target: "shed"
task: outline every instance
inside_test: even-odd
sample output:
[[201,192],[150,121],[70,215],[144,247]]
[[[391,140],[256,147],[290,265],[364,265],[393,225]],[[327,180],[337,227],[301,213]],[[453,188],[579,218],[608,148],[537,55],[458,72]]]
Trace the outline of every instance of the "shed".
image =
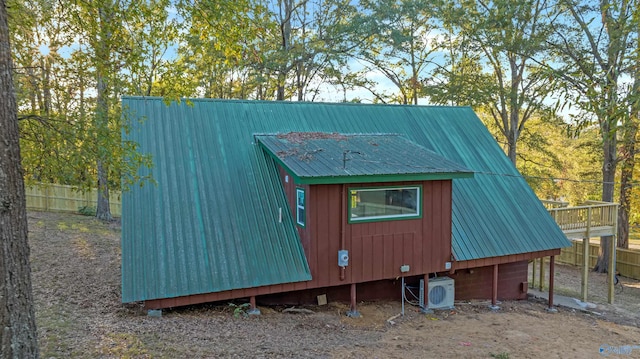
[[306,301],[322,292],[335,299],[352,298],[357,289],[359,298],[393,297],[402,292],[398,278],[405,276],[408,282],[446,276],[455,280],[455,299],[510,299],[526,297],[527,264],[530,259],[556,255],[570,243],[470,107],[449,107],[247,101],[195,99],[165,104],[161,98],[124,97],[122,106],[128,118],[137,119],[125,139],[137,142],[140,152],[153,155],[153,176],[157,184],[134,188],[123,194],[122,235],[122,302],[144,301],[148,308],[161,308],[239,298],[266,300]]

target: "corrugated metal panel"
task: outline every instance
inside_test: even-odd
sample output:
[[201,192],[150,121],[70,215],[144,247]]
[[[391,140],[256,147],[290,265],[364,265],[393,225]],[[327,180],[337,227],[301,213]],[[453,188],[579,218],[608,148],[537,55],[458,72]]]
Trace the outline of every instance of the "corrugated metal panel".
[[[452,248],[456,260],[468,260],[558,248],[571,245],[529,187],[470,108],[243,101],[199,100],[166,106],[160,98],[123,98],[124,108],[133,111],[129,116],[142,116],[145,120],[133,128],[128,138],[139,143],[141,152],[153,154],[155,166],[152,173],[158,184],[137,188],[123,194],[122,241],[123,301],[127,302],[309,280],[309,269],[272,160],[254,142],[254,134],[300,132],[397,133],[415,143],[473,171],[474,178],[453,181],[453,229]],[[282,207],[282,224],[277,218]]]
[[390,134],[378,134],[374,135],[313,132],[290,132],[285,134],[255,136],[258,142],[265,147],[267,151],[295,175],[300,182],[312,184],[319,183],[343,183],[384,182],[403,180],[401,176],[412,175],[412,180],[437,178],[444,179],[471,177],[473,172],[398,135]]

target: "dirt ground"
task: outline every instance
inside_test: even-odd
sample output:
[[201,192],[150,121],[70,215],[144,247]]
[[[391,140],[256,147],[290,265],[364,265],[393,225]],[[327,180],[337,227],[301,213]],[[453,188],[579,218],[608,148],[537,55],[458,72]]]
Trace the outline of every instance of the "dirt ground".
[[[161,317],[150,317],[137,305],[121,305],[120,300],[120,226],[117,222],[106,224],[86,216],[39,212],[29,212],[29,223],[33,282],[41,358],[404,358],[588,358],[611,357],[640,358],[640,283],[622,278],[625,285],[623,293],[617,296],[615,306],[599,305],[589,313],[559,307],[557,313],[546,312],[546,303],[534,299],[500,303],[500,310],[490,311],[488,302],[456,302],[455,310],[439,311],[429,315],[419,313],[414,306],[406,306],[405,316],[389,320],[401,312],[401,302],[358,303],[362,318],[348,318],[344,314],[348,306],[342,303],[330,303],[326,306],[308,306],[312,314],[289,314],[283,312],[284,307],[261,307],[262,315],[246,317],[227,303],[189,307],[163,312]],[[555,293],[578,297],[580,289],[579,268],[557,265]],[[605,276],[590,273],[589,302],[606,303]]]

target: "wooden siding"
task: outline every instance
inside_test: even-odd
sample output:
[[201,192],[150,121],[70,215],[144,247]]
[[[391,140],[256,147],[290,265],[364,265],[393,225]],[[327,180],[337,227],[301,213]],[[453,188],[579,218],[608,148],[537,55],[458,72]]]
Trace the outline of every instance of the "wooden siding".
[[[451,180],[411,183],[401,182],[358,185],[296,185],[285,171],[280,169],[283,184],[290,206],[291,213],[295,216],[295,188],[304,188],[306,192],[306,226],[298,229],[313,278],[310,282],[297,283],[296,288],[302,289],[325,287],[395,278],[402,275],[400,266],[409,264],[410,270],[405,276],[420,275],[445,270],[445,263],[451,259]],[[347,223],[347,188],[404,185],[416,185],[422,185],[423,218],[404,220],[399,220],[359,223]],[[337,254],[342,248],[349,251],[349,265],[342,271],[337,262]]]

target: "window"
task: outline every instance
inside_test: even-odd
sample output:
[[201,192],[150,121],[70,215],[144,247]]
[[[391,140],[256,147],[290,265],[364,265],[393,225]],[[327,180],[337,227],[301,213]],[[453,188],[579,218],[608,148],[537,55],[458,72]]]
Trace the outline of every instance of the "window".
[[305,226],[305,193],[304,189],[300,188],[296,188],[296,221],[298,225]]
[[363,188],[353,188],[349,189],[350,203],[349,210],[349,222],[373,221],[399,219],[419,218],[421,215],[420,186],[414,186],[410,187]]

